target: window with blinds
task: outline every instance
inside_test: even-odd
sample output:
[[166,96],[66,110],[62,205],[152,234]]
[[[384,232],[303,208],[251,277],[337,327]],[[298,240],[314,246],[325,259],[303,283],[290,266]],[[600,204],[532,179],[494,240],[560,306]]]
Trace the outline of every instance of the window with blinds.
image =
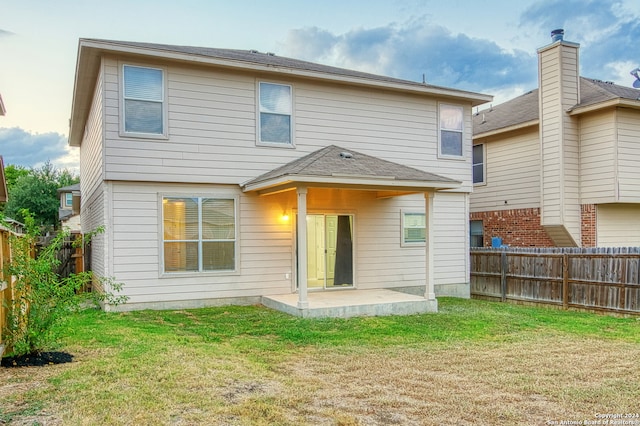
[[484,144],[477,144],[473,145],[472,158],[472,168],[473,184],[485,184],[485,172],[484,149]]
[[440,104],[439,109],[440,146],[440,155],[447,156],[452,156],[459,157],[463,155],[463,107],[444,104]]
[[124,65],[123,70],[124,124],[123,129],[125,133],[132,133],[164,135],[164,74],[162,69],[149,68],[129,65]]
[[163,235],[164,257],[164,271],[168,273],[183,272],[234,271],[236,263],[236,216],[234,199],[226,199],[195,197],[184,198],[178,197],[163,197]]
[[292,145],[292,87],[288,85],[260,82],[258,90],[259,106],[259,143]]
[[402,245],[407,245],[424,244],[426,241],[426,217],[424,213],[404,212],[402,214],[402,231],[403,229]]

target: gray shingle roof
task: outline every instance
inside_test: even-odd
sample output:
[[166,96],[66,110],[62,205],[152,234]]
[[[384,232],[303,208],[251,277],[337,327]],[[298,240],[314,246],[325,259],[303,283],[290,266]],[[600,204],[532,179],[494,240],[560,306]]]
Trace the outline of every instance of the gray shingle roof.
[[[514,126],[539,119],[538,89],[536,89],[496,106],[480,111],[473,116],[473,134],[476,135]],[[640,90],[622,86],[607,82],[580,77],[580,102],[571,109],[596,104],[616,99],[640,100]]]
[[173,45],[139,42],[122,41],[95,39],[82,39],[89,41],[161,51],[187,54],[200,56],[255,64],[276,67],[307,71],[311,71],[348,77],[352,77],[378,81],[423,87],[438,88],[461,93],[473,94],[471,92],[426,84],[413,81],[395,78],[325,65],[279,56],[272,53],[264,53],[253,50],[244,50],[186,46]]
[[[435,182],[445,184],[457,185],[461,182],[441,176],[351,150],[345,149],[335,145],[331,145],[311,153],[246,182],[244,186],[252,185],[269,180],[290,177],[294,180],[296,176],[312,176],[321,177],[352,176],[378,178],[385,178],[390,180],[401,181]],[[340,155],[344,153],[349,153],[351,157]]]

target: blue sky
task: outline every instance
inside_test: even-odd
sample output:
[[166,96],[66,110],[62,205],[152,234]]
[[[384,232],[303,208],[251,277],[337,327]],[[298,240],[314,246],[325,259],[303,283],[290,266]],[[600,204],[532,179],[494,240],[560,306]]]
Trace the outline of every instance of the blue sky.
[[581,75],[631,86],[633,79],[628,73],[640,64],[640,3],[636,0],[604,1],[582,0],[505,1],[421,0],[326,0],[322,1],[292,0],[251,1],[185,0],[180,1],[150,0],[3,0],[0,15],[0,91],[8,114],[0,119],[0,155],[4,155],[5,163],[36,167],[48,160],[58,167],[78,170],[78,149],[66,146],[78,41],[82,37],[226,48],[251,49],[337,66],[419,81],[425,76],[427,83],[495,95],[494,105],[537,87],[537,64],[536,49],[550,43],[550,30],[564,27],[566,40],[581,43]]

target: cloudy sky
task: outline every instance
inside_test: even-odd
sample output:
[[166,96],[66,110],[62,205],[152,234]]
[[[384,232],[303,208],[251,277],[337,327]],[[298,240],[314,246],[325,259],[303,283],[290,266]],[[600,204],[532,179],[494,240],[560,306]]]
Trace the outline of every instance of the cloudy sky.
[[636,0],[605,1],[589,0],[482,0],[325,0],[321,1],[293,0],[250,1],[246,0],[2,0],[0,19],[0,92],[8,113],[0,119],[0,153],[8,164],[36,167],[48,160],[60,168],[78,169],[78,151],[66,145],[78,41],[81,37],[227,48],[252,49],[331,65],[387,75],[420,82],[425,75],[427,83],[495,95],[494,105],[537,87],[537,64],[536,49],[550,43],[550,30],[564,27],[566,40],[581,43],[581,75],[631,86],[633,79],[628,73],[640,65],[640,2]]

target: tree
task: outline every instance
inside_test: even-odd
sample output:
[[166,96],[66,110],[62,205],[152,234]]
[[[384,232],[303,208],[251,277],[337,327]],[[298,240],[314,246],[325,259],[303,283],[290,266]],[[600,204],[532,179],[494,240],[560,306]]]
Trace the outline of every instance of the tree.
[[25,217],[22,211],[26,209],[33,215],[36,225],[46,228],[55,228],[58,222],[58,215],[59,201],[57,189],[79,182],[79,178],[67,170],[59,171],[48,161],[41,167],[37,169],[30,169],[26,174],[19,166],[12,169],[12,178],[16,177],[8,189],[9,195],[4,211],[4,215],[24,223]]
[[5,178],[7,187],[9,191],[15,184],[17,180],[21,177],[29,175],[30,171],[26,168],[22,166],[11,165],[7,165],[4,169],[5,173]]

